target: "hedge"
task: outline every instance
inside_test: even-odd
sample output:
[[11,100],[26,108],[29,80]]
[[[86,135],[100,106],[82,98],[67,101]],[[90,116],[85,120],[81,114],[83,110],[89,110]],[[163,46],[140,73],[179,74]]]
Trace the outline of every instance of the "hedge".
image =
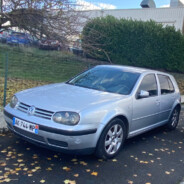
[[90,20],[86,25],[83,30],[82,35],[82,46],[84,51],[87,55],[96,59],[108,61],[117,64],[145,67],[155,69],[163,69],[169,71],[180,72],[184,72],[184,37],[180,31],[176,31],[174,27],[168,26],[165,27],[161,24],[159,24],[151,20],[146,22],[136,20],[118,19],[112,16],[108,16],[106,17],[100,17]]

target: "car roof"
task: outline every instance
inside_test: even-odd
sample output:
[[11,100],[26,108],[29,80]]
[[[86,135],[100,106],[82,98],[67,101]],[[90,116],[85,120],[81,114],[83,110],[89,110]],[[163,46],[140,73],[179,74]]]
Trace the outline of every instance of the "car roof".
[[158,71],[144,68],[134,67],[130,66],[118,65],[97,65],[96,67],[108,68],[112,68],[119,69],[131,72],[143,73],[147,73],[152,72],[160,74],[170,75],[170,74],[163,72]]

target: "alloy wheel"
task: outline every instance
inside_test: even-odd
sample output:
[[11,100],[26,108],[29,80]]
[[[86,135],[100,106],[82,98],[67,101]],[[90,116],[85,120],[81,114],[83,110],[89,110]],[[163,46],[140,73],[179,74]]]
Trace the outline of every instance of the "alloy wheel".
[[116,124],[112,126],[107,133],[105,140],[105,152],[106,150],[107,154],[112,155],[116,153],[119,149],[121,146],[123,138],[123,131],[122,127],[118,124]]

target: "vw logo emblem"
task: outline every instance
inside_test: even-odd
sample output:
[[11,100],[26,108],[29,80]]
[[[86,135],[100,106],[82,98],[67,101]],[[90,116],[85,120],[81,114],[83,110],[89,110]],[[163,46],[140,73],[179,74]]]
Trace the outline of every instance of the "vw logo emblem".
[[30,106],[32,107],[29,107],[27,112],[29,116],[30,115],[33,115],[35,111],[35,107],[34,106]]

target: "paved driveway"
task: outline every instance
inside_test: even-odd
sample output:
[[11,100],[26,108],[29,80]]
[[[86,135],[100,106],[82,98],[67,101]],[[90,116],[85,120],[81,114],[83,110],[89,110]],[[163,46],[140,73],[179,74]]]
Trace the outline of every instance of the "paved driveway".
[[143,184],[177,184],[184,176],[184,113],[183,111],[178,128],[174,131],[168,131],[163,128],[159,128],[145,134],[136,137],[126,141],[125,145],[121,152],[115,159],[106,161],[100,160],[92,156],[75,156],[62,154],[37,147],[19,139],[10,133],[6,134],[0,134],[0,183],[5,182],[9,182],[12,184],[26,184],[35,183],[60,184],[64,183],[69,184],[124,184],[128,183]]

